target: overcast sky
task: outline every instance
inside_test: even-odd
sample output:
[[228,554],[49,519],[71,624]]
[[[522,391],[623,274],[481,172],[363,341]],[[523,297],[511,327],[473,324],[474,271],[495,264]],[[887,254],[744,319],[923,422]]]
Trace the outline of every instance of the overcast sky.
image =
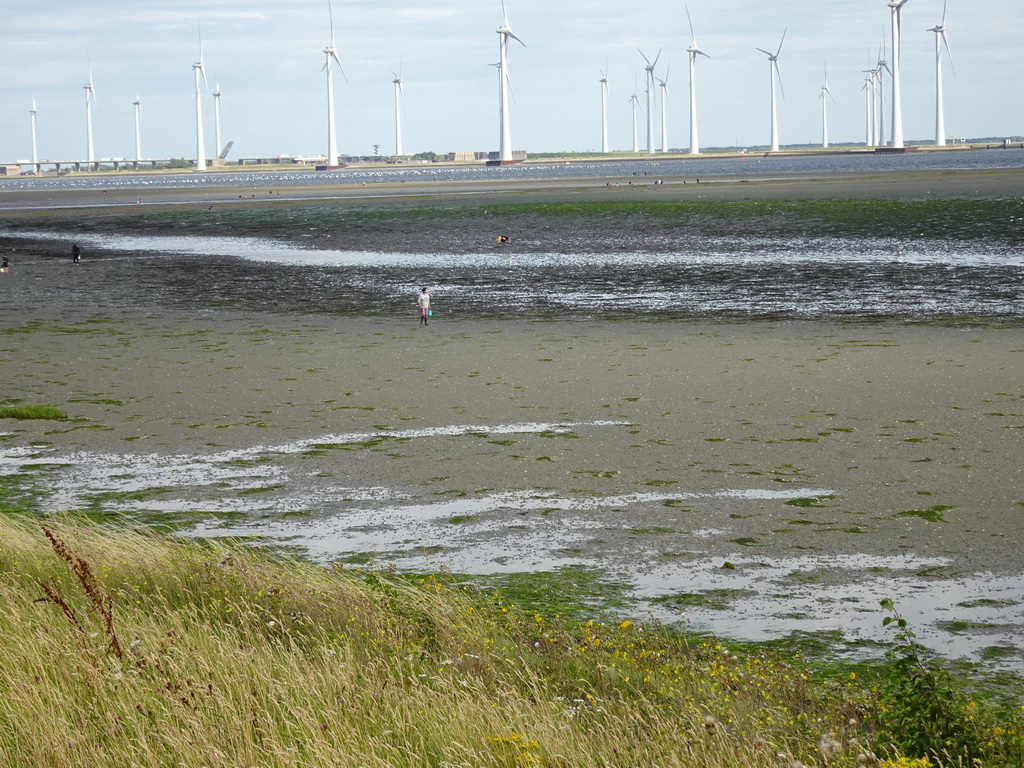
[[[0,0],[5,35],[0,50],[0,162],[31,157],[30,106],[36,99],[39,159],[86,159],[85,85],[91,68],[98,101],[93,112],[96,157],[134,157],[133,101],[137,93],[143,102],[142,152],[147,159],[196,156],[193,63],[199,55],[197,24],[201,26],[209,88],[222,87],[223,139],[236,142],[229,158],[327,153],[324,48],[330,38],[327,0],[99,0],[95,2]],[[393,72],[401,68],[405,92],[404,141],[405,152],[498,149],[497,69],[501,0],[333,0],[334,34],[347,80],[335,73],[338,144],[342,155],[394,152]],[[883,34],[890,37],[890,11],[884,0],[691,0],[688,4],[699,46],[712,58],[699,58],[697,89],[701,146],[764,146],[770,141],[769,63],[757,47],[774,51],[788,28],[779,60],[785,97],[779,104],[780,144],[821,142],[820,88],[827,62],[832,142],[864,141],[864,69],[876,61]],[[531,152],[600,150],[600,70],[608,66],[611,85],[609,116],[611,149],[628,150],[632,143],[629,97],[636,90],[643,102],[643,51],[652,57],[661,51],[657,76],[669,79],[669,146],[688,147],[688,27],[684,3],[665,0],[505,0],[511,28],[527,45],[510,48],[509,69],[515,96],[511,118],[513,147]],[[1024,3],[1019,0],[949,0],[946,20],[955,73],[945,68],[946,127],[948,136],[1008,136],[1024,134]],[[906,140],[934,139],[935,34],[927,30],[942,21],[943,0],[909,0],[903,10],[902,82]],[[213,98],[204,97],[207,154],[214,157]],[[641,116],[640,144],[647,143]]]

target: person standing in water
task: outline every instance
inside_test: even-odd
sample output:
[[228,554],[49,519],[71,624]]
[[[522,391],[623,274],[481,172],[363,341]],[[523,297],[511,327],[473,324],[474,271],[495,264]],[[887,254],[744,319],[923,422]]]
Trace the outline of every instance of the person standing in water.
[[420,325],[429,325],[428,319],[430,315],[430,297],[428,289],[425,286],[418,297],[417,302],[421,314],[420,321]]
[[77,264],[81,262],[81,251],[78,245],[74,244],[71,250],[72,259],[73,263]]

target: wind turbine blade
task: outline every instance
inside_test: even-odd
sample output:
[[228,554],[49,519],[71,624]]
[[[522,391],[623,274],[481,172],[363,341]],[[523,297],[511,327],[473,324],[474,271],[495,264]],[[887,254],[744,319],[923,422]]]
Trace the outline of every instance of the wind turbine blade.
[[781,51],[785,38],[787,31],[788,33],[788,28],[786,28],[780,41],[780,44],[776,52],[775,56],[777,57]]
[[688,6],[684,4],[688,20],[689,26],[691,33],[691,43],[694,48],[697,48],[694,31],[690,14]]
[[343,68],[342,64],[335,51],[332,50],[331,54],[331,58],[336,62],[343,77],[347,85],[348,83],[347,76]]
[[777,77],[779,84],[780,91],[783,99],[785,98],[784,90],[782,81],[780,68],[777,60],[772,62],[776,77]]
[[647,63],[650,67],[651,63],[647,56],[638,48],[637,50]]
[[755,48],[759,51],[766,54],[767,56],[771,57],[774,55],[768,51],[765,50],[760,48]]
[[954,76],[956,75],[951,53],[946,32],[947,31],[943,28],[941,32],[942,40],[947,52],[947,56],[952,72]]
[[525,47],[527,47],[525,43],[513,33],[508,29],[505,33],[507,36],[521,43]]
[[947,1],[949,0],[944,0],[943,11],[941,26],[943,26],[944,28],[946,15],[947,5]]
[[333,49],[335,39],[334,35],[333,24],[333,15],[332,6],[330,0],[328,0],[329,16],[331,46]]
[[662,52],[660,49],[658,53],[656,56],[654,61],[652,65],[652,69],[656,65],[659,59]]

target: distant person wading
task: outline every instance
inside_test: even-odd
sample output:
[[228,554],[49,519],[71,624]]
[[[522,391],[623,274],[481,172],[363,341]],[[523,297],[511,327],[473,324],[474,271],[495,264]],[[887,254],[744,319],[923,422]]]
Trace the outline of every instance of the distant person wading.
[[420,310],[420,325],[429,325],[428,319],[431,315],[430,304],[430,297],[428,289],[424,286],[417,300],[417,304]]

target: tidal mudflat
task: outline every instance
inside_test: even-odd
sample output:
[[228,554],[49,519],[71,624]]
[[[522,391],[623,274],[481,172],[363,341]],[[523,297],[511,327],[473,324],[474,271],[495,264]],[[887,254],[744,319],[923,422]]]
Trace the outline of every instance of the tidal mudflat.
[[[594,199],[538,190],[518,211],[499,195],[458,202],[294,202],[263,206],[7,216],[2,242],[17,249],[13,272],[3,276],[5,311],[0,344],[6,403],[52,403],[69,413],[67,422],[3,422],[0,455],[8,489],[44,487],[40,510],[78,509],[103,519],[161,526],[193,535],[234,536],[293,548],[318,559],[422,571],[448,569],[492,585],[545,577],[554,592],[569,587],[597,606],[754,640],[810,632],[850,640],[883,640],[878,600],[891,596],[928,644],[946,654],[1019,667],[1024,614],[1024,522],[1020,225],[1013,175],[1002,196],[929,202],[923,193],[894,211],[849,200],[760,211],[737,199],[732,213],[689,198],[689,188],[647,205],[630,191],[595,190]],[[415,327],[413,292],[422,282],[435,289],[438,313],[428,329]],[[227,253],[154,244],[153,237],[228,238]],[[87,242],[86,263],[73,267],[62,254],[71,236]],[[254,237],[271,253],[307,251],[305,263],[259,256]],[[509,250],[494,247],[492,233],[521,227]],[[843,289],[846,303],[797,301]],[[380,254],[347,265],[337,254]],[[732,310],[714,308],[735,293]]]

